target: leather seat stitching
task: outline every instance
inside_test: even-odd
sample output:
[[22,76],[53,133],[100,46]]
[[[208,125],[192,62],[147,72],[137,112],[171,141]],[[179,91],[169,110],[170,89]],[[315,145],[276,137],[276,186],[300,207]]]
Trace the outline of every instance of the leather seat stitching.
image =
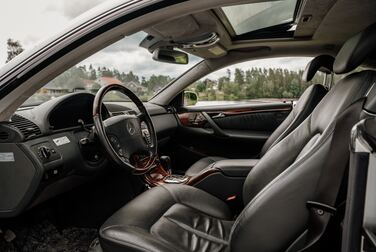
[[[175,200],[175,204],[171,205],[164,213],[166,213],[172,206],[176,204],[180,204],[189,208],[194,209],[194,210],[199,212],[207,216],[208,216],[221,220],[230,220],[226,218],[223,218],[208,214],[209,213],[204,212],[201,210],[194,207],[195,206],[188,205],[177,199],[175,195],[166,187],[163,185],[161,185],[165,190],[169,192],[169,193],[173,198]],[[163,214],[158,218],[158,219],[164,216],[163,215]]]
[[227,246],[228,245],[228,241],[224,240],[214,236],[210,235],[199,230],[193,228],[188,225],[179,222],[169,217],[165,216],[162,216],[171,222],[175,224],[185,230],[191,233],[195,234],[200,237],[213,242],[222,244]]

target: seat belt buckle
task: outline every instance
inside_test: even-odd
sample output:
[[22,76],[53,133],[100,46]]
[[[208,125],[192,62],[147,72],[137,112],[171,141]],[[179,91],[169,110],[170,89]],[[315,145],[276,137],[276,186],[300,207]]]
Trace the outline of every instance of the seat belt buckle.
[[337,210],[337,209],[329,205],[318,202],[312,201],[307,201],[307,207],[310,209],[314,209],[315,212],[319,215],[324,215],[325,213],[329,213],[330,215],[334,215]]

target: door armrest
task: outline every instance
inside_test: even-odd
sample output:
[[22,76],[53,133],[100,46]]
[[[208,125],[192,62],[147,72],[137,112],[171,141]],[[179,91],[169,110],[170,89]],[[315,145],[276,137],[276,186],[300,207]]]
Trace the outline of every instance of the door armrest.
[[224,175],[232,177],[246,177],[252,168],[258,163],[259,159],[229,159],[227,160],[222,160],[215,162],[211,168],[209,169],[217,169],[221,171]]

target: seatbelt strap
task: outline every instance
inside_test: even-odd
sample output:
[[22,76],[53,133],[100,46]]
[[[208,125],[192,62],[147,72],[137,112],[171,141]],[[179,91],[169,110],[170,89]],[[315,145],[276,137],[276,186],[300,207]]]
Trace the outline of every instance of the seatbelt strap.
[[349,161],[349,155],[350,133],[352,128],[359,120],[359,116],[362,110],[365,98],[361,98],[348,107],[338,118],[336,121],[330,148],[326,158],[327,162],[325,163],[320,175],[314,196],[313,201],[307,201],[307,206],[309,210],[309,218],[307,235],[304,247],[297,251],[302,252],[311,251],[314,246],[320,239],[323,235],[331,218],[336,212],[335,204],[341,185],[345,171]]

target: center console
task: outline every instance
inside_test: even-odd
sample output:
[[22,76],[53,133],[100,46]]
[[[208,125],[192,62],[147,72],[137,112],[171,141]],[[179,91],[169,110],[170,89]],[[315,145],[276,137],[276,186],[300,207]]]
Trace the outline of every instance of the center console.
[[257,163],[259,159],[231,159],[218,161],[209,166],[200,173],[196,175],[192,176],[172,174],[170,166],[169,158],[161,157],[160,160],[156,161],[155,167],[148,173],[144,175],[144,179],[148,186],[152,187],[163,184],[184,184],[193,186],[203,190],[225,201],[235,200],[239,201],[241,200],[242,190],[245,179],[250,171]]
[[154,166],[155,167],[148,172],[149,173],[144,174],[144,179],[148,186],[152,187],[163,184],[188,184],[190,178],[191,177],[183,175],[173,174],[172,173],[170,165],[171,166],[170,158],[166,156],[161,156],[159,159],[155,160]]

